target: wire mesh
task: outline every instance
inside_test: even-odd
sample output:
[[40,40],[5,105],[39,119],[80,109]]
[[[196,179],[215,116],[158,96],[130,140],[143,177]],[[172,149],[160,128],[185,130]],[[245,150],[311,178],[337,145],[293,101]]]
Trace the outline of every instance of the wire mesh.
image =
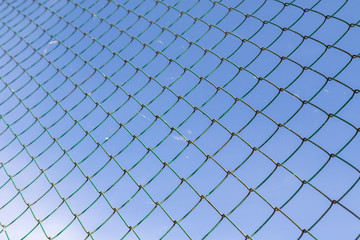
[[0,150],[0,239],[281,239],[360,239],[359,135],[360,117],[359,73],[360,69],[360,21],[357,14],[360,3],[354,0],[338,1],[316,0],[283,2],[278,0],[91,0],[12,0],[0,2],[0,111],[1,117]]

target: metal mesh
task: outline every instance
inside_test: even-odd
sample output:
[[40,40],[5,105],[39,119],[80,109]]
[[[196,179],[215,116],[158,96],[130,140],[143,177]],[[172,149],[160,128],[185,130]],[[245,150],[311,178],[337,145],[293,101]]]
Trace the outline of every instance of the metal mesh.
[[359,2],[354,0],[338,1],[316,0],[283,2],[276,0],[92,0],[12,0],[0,2],[0,112],[1,116],[0,155],[0,239],[281,239],[360,239],[360,217],[359,154],[360,132],[360,47]]

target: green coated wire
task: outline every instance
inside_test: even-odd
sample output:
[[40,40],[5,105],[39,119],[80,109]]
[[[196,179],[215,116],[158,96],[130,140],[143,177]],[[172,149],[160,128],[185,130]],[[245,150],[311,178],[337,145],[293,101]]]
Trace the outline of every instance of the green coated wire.
[[[7,59],[0,68],[2,85],[0,92],[3,97],[0,106],[12,106],[4,112],[0,112],[1,120],[6,128],[0,132],[0,137],[9,131],[13,137],[0,147],[1,152],[17,142],[22,148],[6,161],[0,161],[1,167],[7,178],[0,187],[1,192],[9,183],[18,191],[0,207],[0,211],[10,205],[18,195],[27,207],[7,224],[0,221],[1,231],[8,239],[12,239],[7,231],[29,211],[36,223],[21,239],[27,239],[38,227],[47,239],[57,239],[75,223],[80,225],[87,239],[97,239],[96,235],[116,214],[128,230],[116,238],[125,239],[131,235],[138,239],[146,239],[139,230],[158,210],[165,215],[171,226],[164,231],[160,239],[165,239],[177,228],[189,239],[195,239],[186,227],[186,222],[201,204],[207,204],[216,214],[217,219],[200,239],[211,238],[223,221],[227,221],[244,239],[255,239],[276,215],[281,215],[298,230],[298,237],[319,238],[313,230],[335,204],[360,221],[360,216],[341,200],[355,188],[360,179],[360,171],[357,166],[340,155],[357,138],[360,128],[353,122],[341,116],[342,112],[357,97],[360,90],[338,78],[360,55],[343,49],[338,45],[351,29],[360,27],[359,22],[351,23],[336,16],[349,3],[345,0],[330,16],[317,10],[320,0],[308,8],[303,7],[296,1],[265,0],[249,13],[243,10],[243,6],[251,0],[242,0],[234,6],[226,1],[196,0],[184,9],[185,0],[176,1],[172,4],[162,0],[122,1],[66,1],[14,0],[0,2],[0,40],[1,58]],[[291,217],[286,208],[306,185],[328,200],[328,208],[309,226],[303,226]],[[357,178],[339,199],[333,199],[316,185],[316,180],[331,161],[339,161],[356,172]],[[328,157],[312,176],[304,180],[288,165],[304,144],[310,144]],[[263,195],[262,191],[279,169],[288,172],[299,185],[290,196],[277,207]],[[249,201],[251,196],[259,198],[271,211],[261,223],[248,232],[236,222],[235,211]],[[352,135],[338,151],[331,152],[314,140],[334,118],[352,129]],[[224,212],[211,200],[215,193],[230,178],[235,179],[247,193],[231,210]],[[307,106],[313,107],[327,117],[310,135],[304,137],[290,127],[296,117]],[[329,83],[344,88],[351,93],[344,103],[333,112],[328,112],[316,103],[316,99]],[[280,131],[286,131],[299,141],[295,149],[281,162],[271,157],[266,148]],[[251,186],[239,171],[259,153],[273,167],[256,186]],[[165,205],[186,185],[197,197],[195,203],[180,218],[175,218]],[[233,140],[239,140],[251,152],[238,161],[236,167],[229,169],[222,163],[219,155]],[[221,173],[221,179],[204,194],[191,181],[211,161]],[[347,56],[348,60],[337,72],[329,76],[317,70],[317,64],[330,50],[336,50]],[[146,194],[153,206],[131,226],[122,211],[140,194]],[[323,82],[307,100],[301,98],[291,89],[307,73],[315,74]],[[150,193],[151,186],[166,170],[176,177],[178,184],[162,199],[158,199]],[[254,146],[245,133],[260,117],[265,119],[275,127],[264,141]],[[278,122],[270,109],[286,93],[300,104],[284,122]],[[181,156],[190,148],[196,149],[204,157],[187,176],[180,175],[175,166]],[[317,34],[330,19],[347,25],[347,29],[333,42],[325,43],[318,39]],[[109,198],[110,192],[127,177],[137,188],[126,201],[116,207]],[[51,236],[44,223],[61,209],[63,205],[74,217],[58,232]],[[278,86],[271,78],[284,62],[291,63],[302,70],[285,86]],[[62,203],[41,219],[33,207],[53,189]],[[87,213],[96,208],[96,203],[104,201],[111,213],[94,228],[87,228],[84,219]],[[252,117],[236,131],[230,130],[225,120],[240,105],[251,112]],[[316,43],[322,46],[322,52],[308,65],[302,65],[294,56],[307,43]],[[227,139],[212,153],[201,147],[201,143],[214,128],[219,128],[226,132]],[[261,86],[267,86],[276,92],[266,105],[257,110],[248,99]],[[103,192],[94,179],[102,173],[111,164],[115,164],[122,172]],[[198,114],[209,121],[193,140],[188,139],[181,128]],[[150,157],[154,157],[161,167],[142,185],[136,176],[136,171]],[[302,40],[284,57],[273,48],[282,36],[290,32]],[[88,183],[98,194],[80,211],[75,211],[71,203]],[[169,159],[161,157],[161,149],[173,134],[178,134],[185,144]],[[242,96],[235,96],[229,89],[242,73],[250,75],[255,82]],[[308,36],[296,31],[296,26],[311,13],[323,19]],[[77,188],[65,197],[58,187],[77,170],[84,179]],[[207,108],[222,93],[233,102],[216,118],[212,117]],[[44,176],[48,185],[45,192],[32,202],[28,201],[23,193]],[[274,67],[267,72],[258,75],[254,66],[265,53],[277,59]],[[104,146],[123,130],[130,140],[113,154]],[[217,71],[222,69],[227,63],[238,71],[225,82],[219,84],[211,80]],[[86,173],[85,166],[98,150],[106,154],[106,158],[91,176]],[[192,109],[179,124],[172,124],[166,118],[182,104]],[[40,173],[20,189],[15,180],[34,164]],[[238,64],[234,56],[247,46],[253,46],[257,52],[245,65]],[[213,90],[200,105],[193,104],[190,97],[205,83]],[[50,172],[56,165],[67,160],[73,166],[55,182],[51,181]],[[121,160],[127,151],[138,144],[143,152],[128,168]],[[166,128],[166,133],[149,147],[144,139],[159,124]],[[270,43],[262,45],[257,38],[269,25],[279,31]],[[287,26],[280,25],[277,20],[290,9],[301,11],[300,16]],[[118,126],[105,140],[98,141],[96,133],[111,120]],[[176,99],[162,114],[156,114],[156,105],[166,93]],[[231,37],[240,42],[234,51],[224,56],[220,53],[220,46]],[[9,174],[8,166],[18,160],[21,154],[27,155],[31,160],[15,173]],[[217,60],[216,66],[203,76],[198,71],[199,65],[210,56]],[[61,156],[54,157],[46,168],[42,168],[39,159],[50,152],[53,147],[62,152]],[[146,127],[137,132],[131,127],[144,112],[152,115]],[[121,121],[116,112],[124,111],[131,101],[139,108],[125,121]],[[232,13],[243,17],[232,30],[226,30],[221,27]],[[182,94],[176,88],[189,74],[198,81]],[[163,83],[161,79],[174,65],[183,71],[168,84]],[[97,146],[93,149],[89,149],[81,159],[73,153],[85,143],[88,138]],[[259,14],[270,2],[280,7],[269,19],[263,19]],[[252,20],[259,25],[249,37],[239,35],[239,30]],[[83,134],[68,148],[64,141],[78,127]],[[142,100],[141,96],[151,84],[161,89],[146,101]],[[107,105],[117,93],[127,97],[111,111]],[[196,51],[202,52],[189,66],[183,64],[181,58]],[[39,153],[33,155],[31,150],[44,137],[51,139]],[[86,127],[86,122],[99,111],[105,116],[90,128]],[[208,48],[203,47],[203,42],[210,39],[213,31],[218,31],[219,40]],[[169,52],[179,39],[187,45],[173,57]],[[176,33],[174,26],[186,18],[192,20],[181,33]],[[47,126],[46,119],[56,109],[63,111],[53,123]],[[189,36],[199,24],[208,28],[193,40]],[[65,118],[72,120],[72,126],[65,126],[60,135],[55,130]],[[153,45],[166,34],[172,37],[158,50]],[[208,17],[215,12],[221,10],[225,11],[214,24],[209,22]],[[111,75],[106,75],[106,67],[114,60],[120,62]],[[141,77],[147,79],[134,93],[128,89]],[[130,68],[132,73],[118,85],[116,77]],[[99,101],[95,95],[111,85],[111,91]],[[29,116],[33,120],[19,132],[15,128]],[[52,103],[43,114],[37,114],[37,108],[48,101]],[[76,111],[89,102],[89,108],[81,117],[77,117]],[[165,67],[159,70],[150,69],[161,59],[166,61]],[[96,75],[101,78],[89,92],[87,85]],[[196,10],[202,3],[210,6],[196,17]],[[79,83],[76,75],[88,70],[88,76]],[[26,135],[37,127],[42,129],[33,134],[31,141],[26,141]],[[56,97],[67,85],[72,89],[60,98]],[[130,39],[119,48],[113,46],[122,38]],[[33,106],[27,102],[41,93],[41,97]],[[66,102],[76,95],[82,96],[67,107]],[[53,88],[47,87],[60,76],[62,80]],[[174,19],[166,24],[162,21],[169,15],[175,15]],[[147,52],[152,56],[139,63],[139,59]],[[43,52],[51,40],[53,45],[51,50]],[[150,32],[155,32],[149,40],[143,37]],[[72,67],[77,68],[70,74],[65,70]],[[107,40],[107,34],[114,34],[113,39]],[[52,72],[46,80],[41,75]],[[109,54],[110,58],[102,59],[104,54]],[[12,114],[17,114],[16,121],[11,118]],[[41,31],[40,35],[35,36],[34,31]],[[19,109],[25,110],[22,114],[18,114]],[[27,57],[20,57],[28,51]],[[156,12],[164,9],[161,15]],[[38,69],[45,62],[45,67]]]

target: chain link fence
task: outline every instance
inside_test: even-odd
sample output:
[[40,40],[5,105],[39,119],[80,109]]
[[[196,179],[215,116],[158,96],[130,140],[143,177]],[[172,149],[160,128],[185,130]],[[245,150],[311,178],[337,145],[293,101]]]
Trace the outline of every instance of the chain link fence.
[[360,149],[360,45],[359,0],[316,0],[283,2],[279,0],[73,0],[5,0],[0,2],[0,164],[0,239],[283,239],[360,239]]

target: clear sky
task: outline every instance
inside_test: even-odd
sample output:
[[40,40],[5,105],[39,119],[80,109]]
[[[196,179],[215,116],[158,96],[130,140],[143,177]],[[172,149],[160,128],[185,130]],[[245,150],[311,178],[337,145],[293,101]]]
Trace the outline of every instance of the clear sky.
[[315,0],[283,2],[279,0],[81,0],[10,0],[0,2],[0,239],[189,239],[355,239],[360,237],[360,164],[359,160],[360,128],[360,33],[359,16],[360,2],[355,0]]

